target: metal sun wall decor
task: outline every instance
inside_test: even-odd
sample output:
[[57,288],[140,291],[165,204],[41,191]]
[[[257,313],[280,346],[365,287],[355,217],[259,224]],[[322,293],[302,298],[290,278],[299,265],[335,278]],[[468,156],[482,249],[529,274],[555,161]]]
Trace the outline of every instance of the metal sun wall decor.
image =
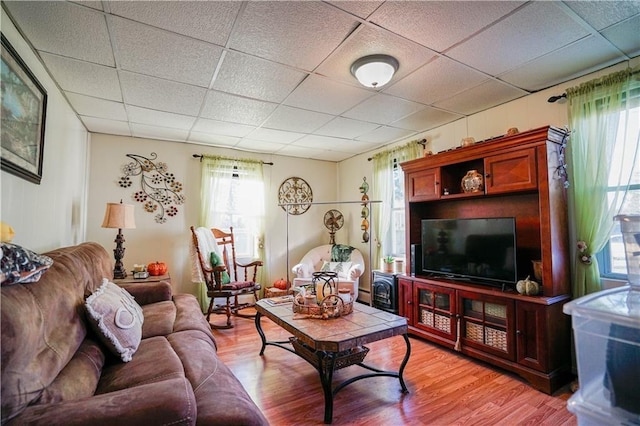
[[290,177],[283,181],[279,188],[278,195],[278,199],[280,204],[290,204],[286,206],[282,205],[281,208],[292,215],[300,215],[305,213],[309,208],[313,199],[313,193],[311,188],[305,180],[299,177]]
[[363,194],[361,198],[363,209],[362,207],[361,214],[362,219],[361,228],[362,231],[363,229],[362,242],[367,243],[369,240],[369,222],[368,218],[370,214],[368,204],[369,198],[367,194],[369,189],[369,185],[366,181],[366,177],[363,177],[363,182],[359,189],[362,194]]
[[163,162],[155,162],[157,154],[152,152],[149,158],[134,154],[125,154],[134,161],[122,166],[123,175],[118,182],[119,186],[123,188],[130,188],[133,182],[132,177],[140,176],[141,190],[133,193],[132,198],[136,201],[142,203],[145,211],[151,213],[156,213],[155,218],[156,223],[165,223],[168,217],[175,217],[179,211],[176,206],[184,204],[185,198],[182,192],[183,186],[181,182],[177,181],[173,173],[169,173],[167,164]]

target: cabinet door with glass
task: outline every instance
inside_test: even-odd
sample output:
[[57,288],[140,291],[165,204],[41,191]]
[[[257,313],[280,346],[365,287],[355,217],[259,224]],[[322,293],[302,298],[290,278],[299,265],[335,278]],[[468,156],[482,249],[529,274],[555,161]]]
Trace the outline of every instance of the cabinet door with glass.
[[415,305],[414,316],[414,326],[428,332],[442,337],[453,342],[456,340],[456,329],[454,317],[455,307],[455,290],[438,286],[415,282],[414,285],[414,301]]
[[514,301],[488,295],[459,291],[458,300],[461,319],[461,341],[464,346],[473,347],[481,350],[512,361],[516,361],[516,355],[514,337],[515,318],[514,311]]

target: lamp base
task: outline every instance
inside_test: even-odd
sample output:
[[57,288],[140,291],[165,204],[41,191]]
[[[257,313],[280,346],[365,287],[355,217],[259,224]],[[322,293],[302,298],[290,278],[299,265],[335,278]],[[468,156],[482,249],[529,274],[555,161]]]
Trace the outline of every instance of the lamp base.
[[125,241],[124,236],[119,228],[117,236],[115,240],[116,244],[116,248],[113,250],[114,254],[115,261],[114,274],[114,279],[121,279],[126,278],[127,274],[126,270],[122,262],[122,258],[124,257],[125,248],[122,246]]

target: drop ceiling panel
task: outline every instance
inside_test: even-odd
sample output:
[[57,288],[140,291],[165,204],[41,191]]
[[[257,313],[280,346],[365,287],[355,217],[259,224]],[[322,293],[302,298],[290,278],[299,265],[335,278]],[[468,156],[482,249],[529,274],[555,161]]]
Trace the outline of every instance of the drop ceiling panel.
[[599,31],[625,20],[633,16],[640,14],[640,1],[565,1],[564,3],[594,28]]
[[317,67],[324,58],[335,49],[356,26],[356,21],[351,17],[326,4],[319,2],[309,2],[284,1],[280,2],[247,2],[245,10],[238,22],[237,31],[231,37],[230,48],[250,53],[261,57],[309,71]]
[[640,15],[607,29],[602,32],[603,36],[623,52],[630,57],[634,57],[640,55]]
[[334,117],[327,114],[295,108],[283,105],[280,105],[264,124],[263,127],[302,133],[310,133],[324,125]]
[[205,119],[206,118],[199,118],[192,129],[198,132],[237,137],[241,138],[246,136],[254,130],[255,126],[241,124],[222,121]]
[[116,49],[119,59],[119,65],[122,69],[152,76],[204,87],[208,87],[217,63],[222,52],[222,48],[202,41],[196,40],[121,18],[111,17],[110,23]]
[[122,96],[117,73],[115,69],[108,67],[45,53],[41,53],[42,59],[56,81],[63,90],[105,99],[116,101],[122,101]]
[[461,115],[451,113],[432,108],[425,108],[425,109],[410,115],[402,119],[392,123],[393,127],[416,131],[421,131],[436,127],[456,120],[462,117]]
[[382,126],[355,139],[359,141],[377,143],[381,143],[393,141],[402,138],[407,137],[416,133],[413,131],[387,126]]
[[370,17],[371,21],[394,32],[439,52],[443,52],[450,47],[471,36],[494,21],[506,15],[524,3],[519,1],[430,1],[422,2],[407,1],[405,2],[386,2]]
[[188,135],[188,131],[184,130],[174,129],[149,125],[134,123],[130,123],[131,130],[134,137],[147,138],[160,139],[164,140],[185,141]]
[[165,127],[184,130],[190,130],[195,121],[195,117],[171,113],[132,106],[128,106],[127,110],[130,122],[134,123],[150,125],[155,125],[161,127]]
[[619,60],[620,56],[619,51],[607,42],[599,37],[590,36],[578,42],[527,63],[516,69],[499,76],[501,80],[530,91],[537,91],[571,78],[575,78],[584,74],[584,70],[589,70],[595,68],[597,64],[609,61],[613,64]]
[[131,132],[128,123],[123,121],[119,121],[100,118],[92,117],[80,116],[80,118],[89,132],[101,133],[117,135],[131,136]]
[[79,115],[89,116],[121,121],[127,121],[127,114],[123,103],[72,93],[67,91],[66,96],[74,109]]
[[127,104],[186,115],[197,115],[205,95],[206,89],[172,81],[159,79],[123,71],[119,72],[124,99]]
[[288,144],[297,140],[304,136],[304,133],[289,132],[278,130],[263,128],[257,128],[246,137],[250,139],[262,141],[273,142],[283,144]]
[[310,75],[286,100],[284,104],[305,109],[332,114],[338,115],[356,105],[369,97],[373,96],[375,92],[356,87],[343,84],[314,75]]
[[319,135],[349,138],[354,138],[363,134],[371,131],[378,127],[378,124],[361,121],[342,117],[336,117],[315,131],[314,133]]
[[225,56],[220,70],[213,85],[214,89],[229,93],[272,102],[282,102],[304,78],[307,74],[285,66],[269,61],[237,52],[229,51]]
[[256,126],[261,124],[276,108],[277,104],[251,99],[241,97],[215,91],[209,91],[206,98],[205,104],[201,113],[201,117],[217,120]]
[[280,149],[286,145],[272,142],[253,140],[247,138],[243,138],[236,146],[237,148],[255,152],[263,152],[267,153],[276,151]]
[[302,146],[312,148],[319,148],[339,151],[344,149],[347,144],[351,143],[351,140],[317,135],[307,135],[297,141],[296,146]]
[[204,133],[192,131],[188,138],[189,141],[194,142],[217,146],[233,147],[239,143],[240,138],[222,135],[218,135],[211,133]]
[[528,61],[558,49],[589,35],[588,31],[581,25],[573,20],[562,10],[551,2],[530,2],[508,18],[499,22],[470,39],[451,49],[447,54],[452,58],[465,63],[479,70],[494,75],[514,69]]
[[469,115],[487,109],[487,104],[498,105],[516,99],[525,95],[520,91],[512,88],[506,85],[492,80],[490,80],[482,84],[452,97],[452,98],[437,103],[433,106],[465,115]]
[[362,1],[329,1],[329,3],[361,18],[366,18],[382,4],[385,2],[381,1]]
[[3,3],[14,17],[20,22],[26,36],[36,49],[65,56],[84,60],[102,65],[115,66],[105,18],[101,12],[75,4],[66,2],[35,1],[33,2],[12,1]]
[[382,29],[366,25],[359,28],[356,33],[342,44],[339,49],[318,68],[318,73],[333,79],[339,80],[354,85],[360,85],[350,71],[351,64],[361,57],[376,54],[387,54],[396,58],[399,62],[399,67],[393,81],[397,81],[402,78],[420,66],[436,57],[433,52],[417,44]]
[[409,101],[399,98],[384,94],[378,94],[373,97],[369,98],[357,106],[343,114],[344,117],[381,124],[387,124],[425,108],[424,105]]
[[449,97],[454,94],[477,85],[488,78],[484,75],[445,57],[440,57],[422,67],[413,73],[393,85],[383,92],[409,100],[426,104],[430,104]]
[[201,40],[224,46],[232,29],[234,21],[241,6],[241,2],[225,1],[207,1],[203,2],[193,1],[184,2],[166,1],[159,7],[154,2],[138,1],[118,1],[109,3],[110,10],[114,14]]
[[97,0],[77,0],[79,1],[74,1],[71,3],[76,3],[85,6],[96,9],[97,10],[103,10],[103,6],[101,1]]

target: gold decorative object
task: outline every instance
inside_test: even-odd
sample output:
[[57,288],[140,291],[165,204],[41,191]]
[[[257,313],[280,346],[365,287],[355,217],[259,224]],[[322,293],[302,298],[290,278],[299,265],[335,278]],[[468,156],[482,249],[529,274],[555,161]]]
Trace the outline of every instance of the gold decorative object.
[[368,205],[369,198],[367,194],[369,189],[369,185],[366,181],[366,177],[363,177],[363,182],[359,189],[362,194],[363,194],[361,200],[363,201],[362,205],[363,207],[361,213],[362,221],[361,226],[361,230],[363,230],[363,234],[362,238],[364,243],[367,243],[369,240],[369,224],[368,217],[370,213]]
[[290,177],[283,181],[279,188],[278,195],[279,204],[289,204],[280,206],[291,215],[300,215],[306,212],[309,208],[313,199],[313,195],[312,190],[308,183],[303,179],[299,177]]
[[469,170],[466,174],[462,179],[461,183],[461,187],[464,193],[469,193],[482,192],[484,189],[484,184],[483,175],[476,170]]

